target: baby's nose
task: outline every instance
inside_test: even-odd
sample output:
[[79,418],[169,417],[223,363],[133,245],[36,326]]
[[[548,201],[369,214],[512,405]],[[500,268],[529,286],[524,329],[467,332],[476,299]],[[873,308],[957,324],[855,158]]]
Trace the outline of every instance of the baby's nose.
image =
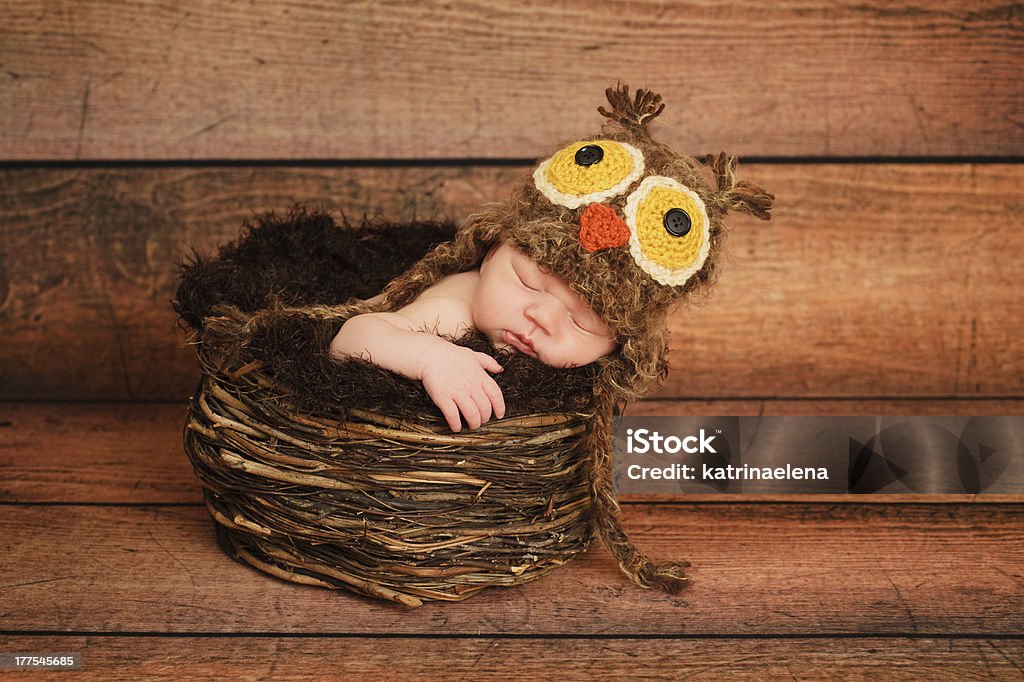
[[557,314],[556,307],[553,301],[538,300],[532,302],[526,306],[525,311],[527,318],[546,331],[550,332],[556,319]]

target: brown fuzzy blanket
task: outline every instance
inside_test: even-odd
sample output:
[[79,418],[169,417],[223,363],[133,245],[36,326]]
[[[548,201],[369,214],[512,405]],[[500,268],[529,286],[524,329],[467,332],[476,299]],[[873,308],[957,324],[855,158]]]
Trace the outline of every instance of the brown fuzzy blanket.
[[[244,224],[238,239],[220,248],[215,258],[195,254],[180,266],[181,282],[173,305],[183,324],[191,330],[194,341],[203,344],[224,362],[239,366],[255,360],[276,383],[284,387],[295,407],[312,413],[343,417],[350,408],[362,408],[406,419],[440,419],[440,414],[420,384],[361,360],[335,361],[328,356],[328,345],[351,311],[345,304],[374,296],[436,244],[453,238],[455,225],[438,222],[337,224],[329,214],[297,207],[282,217],[271,213]],[[587,411],[590,407],[595,368],[553,369],[525,355],[495,351],[479,333],[470,333],[455,342],[495,356],[505,369],[495,377],[504,394],[508,415],[553,411]]]

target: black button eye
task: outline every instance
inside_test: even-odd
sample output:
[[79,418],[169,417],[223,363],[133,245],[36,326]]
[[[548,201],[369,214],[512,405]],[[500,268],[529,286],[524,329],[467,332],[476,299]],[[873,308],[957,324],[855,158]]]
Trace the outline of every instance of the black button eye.
[[603,149],[597,145],[587,145],[580,148],[576,153],[574,158],[576,165],[587,167],[595,164],[599,162],[603,159],[604,153]]
[[663,219],[663,223],[666,230],[671,234],[678,237],[684,236],[689,233],[692,224],[690,216],[684,210],[677,208],[671,208],[665,215]]

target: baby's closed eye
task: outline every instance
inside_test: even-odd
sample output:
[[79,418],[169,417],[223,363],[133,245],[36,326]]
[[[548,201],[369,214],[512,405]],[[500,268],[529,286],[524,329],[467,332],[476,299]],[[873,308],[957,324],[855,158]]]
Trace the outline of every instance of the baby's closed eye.
[[536,284],[530,282],[528,277],[523,274],[517,268],[513,268],[514,271],[517,278],[522,286],[531,291],[540,291]]
[[569,317],[571,324],[576,328],[586,333],[593,333],[590,329],[575,316],[570,313]]
[[569,316],[572,325],[579,330],[589,335],[601,337],[606,337],[610,336],[607,330],[603,329],[603,325],[596,321],[590,316],[577,310],[575,311],[570,311]]

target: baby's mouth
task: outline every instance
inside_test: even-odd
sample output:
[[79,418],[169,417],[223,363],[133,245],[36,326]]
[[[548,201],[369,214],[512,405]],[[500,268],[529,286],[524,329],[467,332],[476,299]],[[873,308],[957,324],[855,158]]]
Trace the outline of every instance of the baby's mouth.
[[538,357],[531,342],[527,339],[511,331],[505,330],[503,333],[503,341],[507,344],[512,346],[522,353],[535,358]]

